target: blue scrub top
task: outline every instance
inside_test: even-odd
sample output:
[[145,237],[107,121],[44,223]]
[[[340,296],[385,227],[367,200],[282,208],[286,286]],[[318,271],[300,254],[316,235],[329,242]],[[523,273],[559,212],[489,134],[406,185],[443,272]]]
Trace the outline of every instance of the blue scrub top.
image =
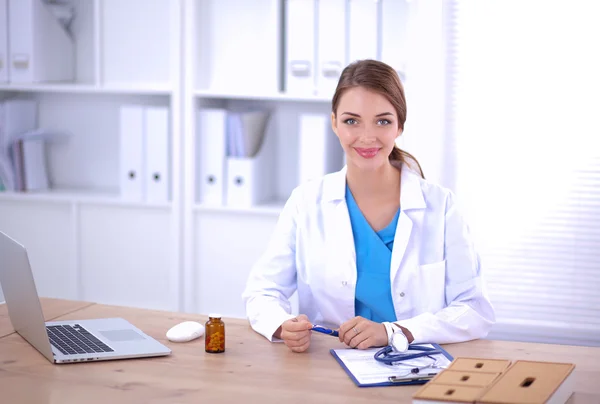
[[374,230],[365,218],[353,197],[349,187],[346,187],[346,198],[353,234],[356,253],[357,277],[355,296],[355,315],[380,323],[386,321],[392,322],[397,321],[391,293],[390,265],[395,233],[400,210],[396,214],[389,225],[378,232]]

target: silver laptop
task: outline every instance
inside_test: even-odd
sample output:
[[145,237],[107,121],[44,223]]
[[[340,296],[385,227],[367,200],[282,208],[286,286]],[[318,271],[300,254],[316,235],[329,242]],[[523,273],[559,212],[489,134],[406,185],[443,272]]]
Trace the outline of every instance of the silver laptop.
[[52,363],[67,363],[148,357],[169,355],[172,351],[122,318],[116,318],[45,322],[26,249],[20,244],[0,231],[0,280],[11,322],[16,331]]

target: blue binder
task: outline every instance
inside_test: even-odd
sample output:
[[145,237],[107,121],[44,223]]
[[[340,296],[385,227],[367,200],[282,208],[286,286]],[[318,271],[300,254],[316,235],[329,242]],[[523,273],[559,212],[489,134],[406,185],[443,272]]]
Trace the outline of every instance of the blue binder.
[[[330,352],[352,380],[358,387],[369,387],[392,386],[415,385],[421,385],[427,383],[430,379],[416,377],[412,380],[402,381],[393,381],[389,380],[384,382],[370,383],[360,383],[356,377],[348,368],[341,357],[340,357],[336,351],[341,351],[334,349],[330,349]],[[451,363],[454,359],[452,356],[438,344],[422,344],[425,345],[430,345],[443,352],[437,355],[444,355]],[[390,365],[390,377],[392,377],[398,372],[394,372],[394,367]],[[375,361],[374,357],[372,361]]]

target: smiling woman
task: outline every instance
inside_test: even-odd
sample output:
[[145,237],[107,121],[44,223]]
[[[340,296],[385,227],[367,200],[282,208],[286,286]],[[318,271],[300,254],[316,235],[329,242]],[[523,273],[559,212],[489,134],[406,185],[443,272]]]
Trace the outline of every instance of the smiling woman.
[[[445,343],[465,341],[486,336],[495,319],[494,312],[482,285],[480,264],[466,225],[456,206],[452,192],[426,180],[416,159],[396,146],[395,142],[402,134],[406,117],[406,102],[402,85],[394,69],[380,61],[364,60],[348,65],[342,73],[332,102],[331,125],[346,155],[347,166],[342,170],[302,184],[293,191],[282,212],[268,247],[251,271],[243,296],[252,328],[270,341],[281,340],[294,352],[304,352],[309,348],[313,329],[320,323],[319,329],[335,336],[350,347],[362,349],[389,345],[393,337],[404,337],[408,343]],[[298,291],[299,316],[292,315],[289,298]]]
[[[359,143],[353,147],[354,151],[364,158],[371,158],[379,155],[392,161],[397,161],[403,164],[412,164],[414,169],[424,178],[422,169],[416,158],[407,152],[402,150],[395,144],[395,140],[402,134],[407,116],[406,100],[403,86],[397,74],[390,66],[375,60],[364,60],[351,64],[346,67],[341,76],[332,101],[332,121],[334,130],[346,152],[345,144],[349,141],[362,141],[356,136],[369,134],[364,130],[370,130],[373,123],[383,130],[376,131],[386,144],[373,147],[368,147]],[[338,121],[348,125],[358,125],[358,128],[347,129],[338,127]],[[361,117],[356,111],[364,109],[368,116]],[[344,137],[340,139],[340,131]]]

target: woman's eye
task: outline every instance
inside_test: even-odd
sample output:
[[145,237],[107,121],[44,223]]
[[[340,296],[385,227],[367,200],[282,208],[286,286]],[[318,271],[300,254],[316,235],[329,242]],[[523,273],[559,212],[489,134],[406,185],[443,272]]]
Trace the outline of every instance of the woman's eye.
[[382,119],[378,121],[378,124],[381,125],[387,125],[391,124],[391,121],[390,121],[386,119]]
[[351,125],[353,125],[357,123],[357,121],[355,119],[351,118],[344,120],[344,123]]

